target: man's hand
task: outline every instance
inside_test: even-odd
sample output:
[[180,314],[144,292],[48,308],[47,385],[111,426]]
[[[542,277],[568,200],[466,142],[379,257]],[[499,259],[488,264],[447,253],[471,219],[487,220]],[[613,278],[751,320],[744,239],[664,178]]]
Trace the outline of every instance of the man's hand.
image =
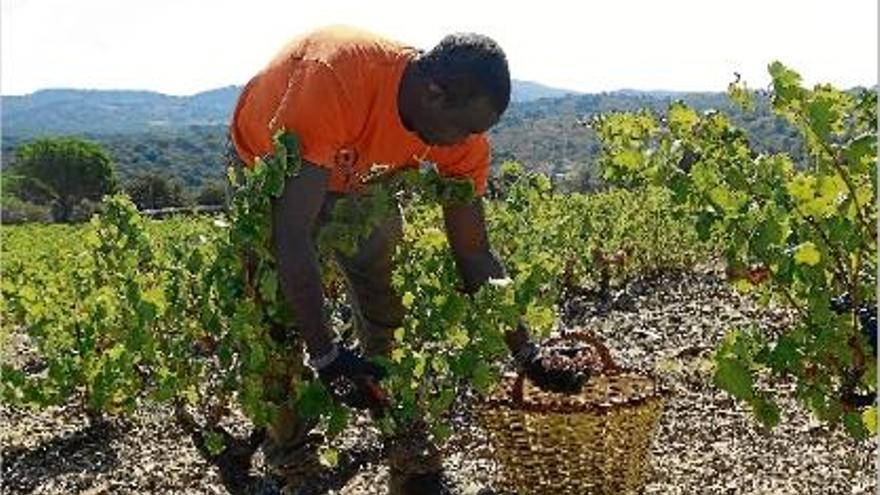
[[550,362],[543,356],[540,347],[530,342],[523,345],[514,355],[519,370],[537,386],[544,391],[572,394],[579,393],[589,376],[584,372],[566,368],[558,368],[552,367]]
[[331,355],[322,357],[312,361],[313,366],[317,369],[319,377],[335,400],[350,407],[360,409],[368,409],[376,413],[381,413],[389,404],[388,397],[385,391],[380,387],[379,383],[386,375],[386,371],[380,366],[370,362],[348,349],[334,347]]

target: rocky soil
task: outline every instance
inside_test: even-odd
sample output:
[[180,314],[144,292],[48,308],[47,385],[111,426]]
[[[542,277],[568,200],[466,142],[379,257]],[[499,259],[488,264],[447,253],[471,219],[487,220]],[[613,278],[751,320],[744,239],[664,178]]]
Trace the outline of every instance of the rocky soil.
[[[634,282],[606,303],[587,296],[573,296],[565,306],[564,327],[586,327],[605,339],[619,365],[654,371],[673,393],[660,419],[644,494],[833,494],[848,495],[876,493],[877,481],[875,466],[876,442],[851,440],[839,429],[832,429],[817,422],[792,398],[790,382],[772,384],[784,393],[781,425],[770,433],[763,430],[744,407],[711,385],[710,353],[729,328],[755,325],[771,333],[785,327],[789,317],[785,311],[759,308],[747,298],[733,292],[714,270],[705,270]],[[41,411],[0,407],[3,419],[0,434],[3,449],[1,494],[278,494],[282,483],[267,472],[258,450],[249,469],[229,456],[209,461],[195,448],[191,433],[174,423],[171,409],[163,407],[144,407],[131,419],[92,422],[73,405]],[[326,471],[301,493],[385,494],[388,475],[376,433],[365,417],[359,417],[336,442],[342,453],[338,467]],[[462,493],[475,494],[493,485],[498,471],[484,434],[469,413],[469,398],[457,406],[455,433],[446,448],[445,467]],[[229,418],[225,427],[239,438],[240,450],[247,451],[249,426],[241,416]]]

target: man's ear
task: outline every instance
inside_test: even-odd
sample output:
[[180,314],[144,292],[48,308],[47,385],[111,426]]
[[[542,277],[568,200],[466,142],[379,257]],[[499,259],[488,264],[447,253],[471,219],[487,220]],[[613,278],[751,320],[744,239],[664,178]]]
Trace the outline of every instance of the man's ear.
[[427,107],[432,108],[445,108],[447,101],[447,96],[445,90],[438,84],[434,82],[429,82],[425,93],[424,94],[424,102]]

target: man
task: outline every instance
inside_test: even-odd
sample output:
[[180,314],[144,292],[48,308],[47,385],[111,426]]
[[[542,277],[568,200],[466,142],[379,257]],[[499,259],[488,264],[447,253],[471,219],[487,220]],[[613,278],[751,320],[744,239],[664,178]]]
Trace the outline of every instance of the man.
[[[468,34],[449,35],[428,53],[353,28],[334,27],[310,32],[287,45],[243,90],[233,116],[230,133],[237,153],[246,166],[272,151],[272,136],[279,128],[299,136],[303,164],[301,172],[287,179],[283,192],[273,207],[273,241],[283,294],[295,313],[312,367],[337,400],[352,407],[380,411],[385,405],[378,384],[385,372],[365,358],[390,354],[394,329],[401,325],[405,309],[390,283],[395,242],[402,236],[401,217],[395,213],[375,229],[353,256],[335,256],[345,274],[355,307],[360,352],[340,348],[323,318],[320,274],[314,242],[315,234],[337,198],[358,191],[373,165],[389,166],[389,171],[416,166],[423,160],[434,162],[443,176],[467,178],[473,182],[477,198],[470,204],[444,207],[445,227],[465,291],[474,292],[489,278],[504,278],[504,270],[488,244],[481,197],[486,189],[491,154],[485,131],[498,122],[510,99],[510,78],[505,55],[495,42],[484,36]],[[506,341],[518,365],[538,386],[550,390],[573,392],[579,390],[584,378],[571,372],[546,370],[524,324],[506,335]],[[392,493],[449,493],[434,449],[420,459],[401,456],[412,462],[391,463]],[[268,461],[282,467],[304,462],[300,457],[309,427],[296,420],[294,411],[286,410],[270,428],[265,450]]]

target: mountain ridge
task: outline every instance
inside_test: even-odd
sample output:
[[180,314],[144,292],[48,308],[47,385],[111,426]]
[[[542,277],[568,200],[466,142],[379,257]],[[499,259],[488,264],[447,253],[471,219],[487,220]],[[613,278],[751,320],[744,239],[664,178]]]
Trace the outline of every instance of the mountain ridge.
[[[170,95],[150,90],[113,90],[58,88],[43,89],[24,95],[0,96],[2,107],[2,129],[4,133],[22,137],[58,134],[89,134],[134,133],[166,129],[171,130],[188,126],[226,125],[242,86],[233,85],[215,88],[189,95]],[[523,102],[579,94],[574,91],[552,87],[535,82],[514,80],[512,90],[512,102]]]

